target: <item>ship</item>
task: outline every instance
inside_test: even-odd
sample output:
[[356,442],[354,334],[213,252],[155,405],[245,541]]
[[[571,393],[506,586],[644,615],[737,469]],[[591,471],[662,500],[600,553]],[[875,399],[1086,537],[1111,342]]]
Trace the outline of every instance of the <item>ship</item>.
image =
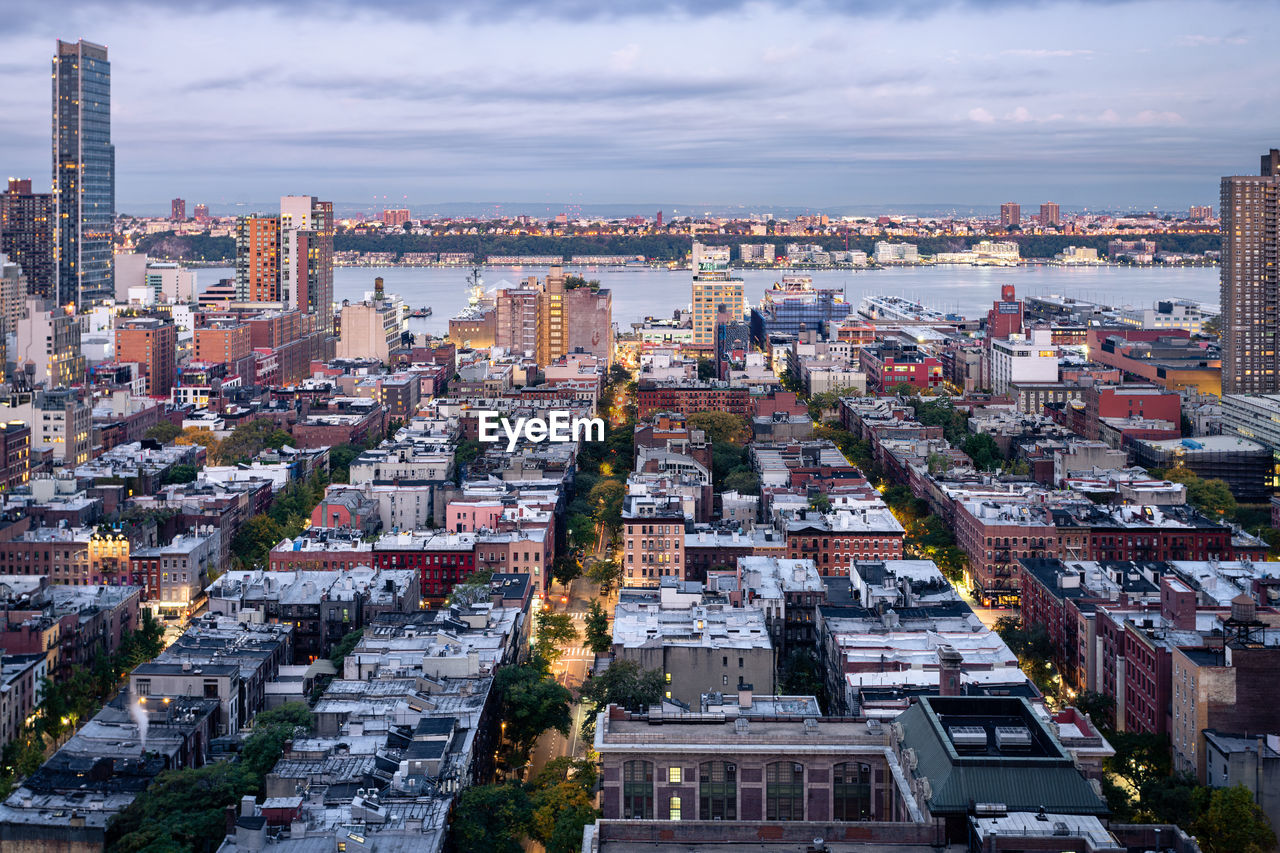
[[432,316],[432,308],[428,306],[422,307],[411,312],[409,316],[413,318],[423,318]]
[[866,319],[874,321],[909,323],[946,323],[963,322],[963,316],[955,313],[945,313],[928,307],[918,302],[901,297],[888,295],[864,296],[857,312]]

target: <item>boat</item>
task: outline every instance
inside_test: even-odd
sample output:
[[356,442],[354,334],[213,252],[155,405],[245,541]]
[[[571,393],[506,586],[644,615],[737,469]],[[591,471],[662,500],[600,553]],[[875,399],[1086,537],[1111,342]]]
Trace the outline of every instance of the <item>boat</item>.
[[423,318],[432,316],[432,311],[431,307],[423,307],[411,312],[409,316],[415,318]]

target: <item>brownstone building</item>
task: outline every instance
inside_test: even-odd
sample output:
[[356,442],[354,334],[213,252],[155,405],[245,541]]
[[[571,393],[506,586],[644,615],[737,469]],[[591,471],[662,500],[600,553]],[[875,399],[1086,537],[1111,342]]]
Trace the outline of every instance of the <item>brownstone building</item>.
[[116,328],[116,360],[122,362],[139,364],[148,382],[148,393],[154,397],[168,397],[175,383],[176,373],[176,329],[173,323],[153,317],[118,318]]

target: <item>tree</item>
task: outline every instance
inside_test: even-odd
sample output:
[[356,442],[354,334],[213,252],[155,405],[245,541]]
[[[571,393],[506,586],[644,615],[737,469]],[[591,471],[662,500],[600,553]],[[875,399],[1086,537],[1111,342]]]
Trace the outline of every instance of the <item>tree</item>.
[[563,646],[576,642],[579,638],[579,633],[570,616],[566,613],[557,613],[549,611],[543,611],[537,615],[535,646],[541,656],[552,662],[558,660],[563,654]]
[[607,596],[615,586],[620,586],[622,578],[622,567],[618,562],[611,560],[597,560],[587,568],[585,575],[590,581],[600,586],[601,594]]
[[364,448],[348,443],[332,447],[329,454],[330,480],[335,483],[349,483],[349,464],[362,453]]
[[994,470],[1002,465],[1004,457],[995,441],[990,435],[983,433],[978,434],[971,434],[964,440],[963,449],[965,454],[969,456],[975,467],[981,470]]
[[519,840],[529,832],[532,816],[532,802],[522,786],[514,781],[498,784],[469,787],[460,794],[450,827],[454,849],[461,851],[491,851],[495,853],[522,853],[523,848]]
[[172,443],[183,430],[179,425],[169,421],[163,421],[156,424],[150,428],[144,433],[144,437],[155,440],[163,444],[167,444]]
[[819,493],[809,497],[808,504],[809,507],[819,513],[825,514],[831,511],[832,505],[829,497],[823,493]]
[[457,483],[461,483],[465,467],[481,455],[483,451],[483,446],[479,441],[472,439],[466,439],[458,444],[454,452],[455,479]]
[[1237,504],[1226,482],[1220,479],[1203,479],[1190,469],[1183,466],[1178,466],[1163,472],[1163,477],[1172,482],[1181,483],[1186,486],[1188,502],[1210,517],[1219,517],[1234,514],[1237,509]]
[[718,373],[715,361],[707,357],[699,357],[697,361],[697,369],[698,379],[704,381],[718,378]]
[[904,397],[912,397],[919,396],[920,391],[918,387],[911,383],[905,382],[899,382],[890,387],[889,393],[895,396]]
[[578,513],[569,515],[567,522],[567,529],[572,531],[572,536],[569,544],[573,547],[583,550],[589,550],[594,546],[596,538],[596,526],[594,521],[589,515]]
[[551,576],[554,581],[567,587],[575,579],[581,575],[580,563],[572,555],[561,555],[554,560],[551,566]]
[[343,671],[345,658],[356,648],[363,636],[363,628],[346,633],[332,651],[330,659],[340,675]]
[[569,704],[573,695],[537,664],[501,667],[495,677],[493,689],[498,693],[499,717],[502,721],[507,765],[515,768],[526,763],[534,745],[543,732],[553,728],[567,736],[571,722]]
[[664,676],[659,670],[644,670],[634,661],[621,659],[615,661],[601,674],[586,681],[580,689],[580,698],[593,709],[584,722],[584,736],[594,728],[595,715],[612,703],[628,710],[641,711],[661,700],[665,683]]
[[588,505],[596,520],[607,527],[616,530],[621,525],[621,514],[626,491],[625,485],[618,480],[608,479],[599,482],[592,488],[587,498]]
[[595,654],[602,654],[608,652],[612,646],[612,637],[609,631],[608,615],[598,601],[594,600],[590,603],[585,626],[585,639],[587,647]]
[[165,770],[125,809],[110,820],[106,835],[106,848],[114,853],[137,853],[148,851],[204,849],[207,840],[225,837],[225,808],[238,804],[240,797],[254,788],[254,781],[241,763],[214,762],[197,769]]
[[729,491],[736,492],[743,495],[760,495],[760,482],[759,477],[754,471],[743,469],[736,469],[726,474],[721,481],[722,488],[720,492]]
[[1190,830],[1195,834],[1205,853],[1263,853],[1275,848],[1276,836],[1263,811],[1253,800],[1253,796],[1243,784],[1232,787],[1213,789],[1209,795],[1207,809],[1190,824]]
[[1108,738],[1116,751],[1106,762],[1106,769],[1127,782],[1133,790],[1140,791],[1152,781],[1169,777],[1171,769],[1170,745],[1167,736],[1146,733],[1124,732],[1112,732]]
[[288,702],[273,709],[261,712],[254,719],[255,728],[282,724],[311,731],[315,723],[314,715],[308,706],[302,702]]
[[724,412],[714,411],[694,413],[688,417],[688,426],[703,430],[708,441],[714,444],[727,443],[742,446],[749,442],[753,436],[750,425],[745,417]]
[[242,525],[233,538],[233,550],[235,554],[235,561],[241,566],[246,568],[264,565],[271,549],[285,537],[285,532],[281,525],[268,515],[259,514],[252,517]]
[[199,472],[195,466],[187,464],[175,464],[167,469],[164,473],[161,479],[161,485],[190,483],[196,480]]
[[820,708],[825,709],[828,705],[828,697],[823,675],[823,670],[816,651],[811,647],[798,647],[790,650],[779,665],[780,680],[778,685],[779,693],[786,695],[813,696],[818,700]]
[[454,586],[447,599],[447,605],[452,606],[467,607],[474,603],[488,599],[491,593],[491,582],[493,573],[492,569],[482,568],[474,571],[461,583]]
[[206,459],[209,464],[221,464],[220,441],[211,431],[194,428],[187,428],[174,438],[173,443],[179,445],[200,445],[206,447]]
[[1111,717],[1115,707],[1115,701],[1112,697],[1094,691],[1086,690],[1078,694],[1073,703],[1076,709],[1090,717],[1097,725],[1106,726],[1107,722]]
[[541,789],[532,796],[533,809],[531,817],[530,836],[543,843],[548,853],[575,853],[582,848],[583,827],[597,819],[601,814],[595,807],[589,790],[570,780]]

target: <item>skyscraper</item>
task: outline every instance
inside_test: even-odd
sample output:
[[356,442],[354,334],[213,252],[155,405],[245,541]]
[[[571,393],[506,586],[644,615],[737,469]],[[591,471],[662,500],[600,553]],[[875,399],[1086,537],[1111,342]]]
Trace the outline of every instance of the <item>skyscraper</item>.
[[320,201],[310,196],[286,196],[281,199],[280,216],[242,216],[236,223],[236,281],[237,299],[242,302],[277,303],[284,307],[315,315],[317,327],[327,331],[332,331],[333,253],[334,222],[331,202]]
[[1001,204],[1000,212],[1001,226],[1006,228],[1015,227],[1020,227],[1020,207],[1019,203],[1010,202]]
[[1047,202],[1040,205],[1040,209],[1039,224],[1043,227],[1053,226],[1055,227],[1060,224],[1060,207],[1057,203]]
[[1231,176],[1222,178],[1220,205],[1222,256],[1220,272],[1220,300],[1222,312],[1222,393],[1274,393],[1280,390],[1280,335],[1280,290],[1277,278],[1277,252],[1280,247],[1280,150],[1272,149],[1268,154],[1261,156],[1260,176]]
[[728,266],[730,250],[728,246],[708,246],[694,242],[692,252],[692,262],[694,274],[692,286],[694,343],[713,347],[716,341],[715,328],[718,315],[724,313],[737,320],[743,317],[745,309],[743,280],[731,278]]
[[207,204],[199,204],[199,203],[194,206],[194,219],[200,223],[207,223],[210,219],[209,212]]
[[60,306],[73,303],[77,306],[114,297],[112,250],[115,194],[114,153],[110,131],[110,65],[106,48],[83,40],[72,44],[58,40],[52,67],[53,135],[53,195],[55,271],[54,291]]
[[295,243],[296,256],[300,263],[305,261],[306,278],[297,282],[295,304],[301,311],[317,315],[319,328],[329,331],[333,329],[333,244],[335,227],[332,202],[321,201],[311,196],[284,196],[280,202],[282,239],[283,247],[286,230],[293,229],[301,233]]
[[176,222],[181,222],[186,220],[186,201],[181,198],[174,198],[171,202],[171,211],[170,220]]
[[54,284],[53,221],[53,208],[52,195],[47,193],[33,194],[31,180],[9,178],[7,191],[0,193],[0,252],[8,255],[10,260],[21,267],[26,279],[28,292],[42,296],[51,296]]

